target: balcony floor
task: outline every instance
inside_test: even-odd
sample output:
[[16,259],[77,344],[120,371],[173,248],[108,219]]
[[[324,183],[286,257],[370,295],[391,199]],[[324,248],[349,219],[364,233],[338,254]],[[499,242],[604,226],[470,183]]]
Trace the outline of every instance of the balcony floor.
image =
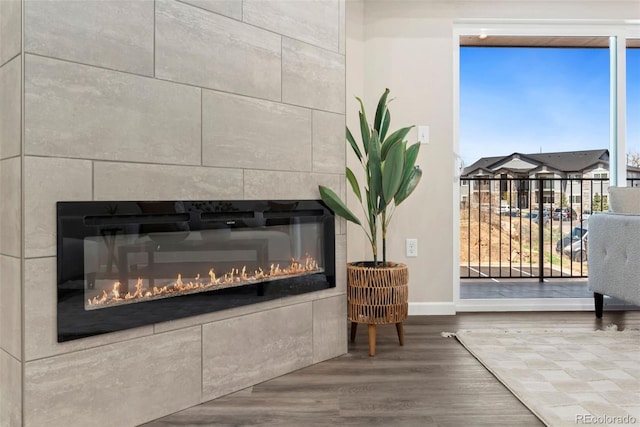
[[545,279],[545,282],[540,283],[537,279],[461,279],[460,290],[460,299],[498,299],[541,298],[592,298],[593,294],[588,288],[587,279]]

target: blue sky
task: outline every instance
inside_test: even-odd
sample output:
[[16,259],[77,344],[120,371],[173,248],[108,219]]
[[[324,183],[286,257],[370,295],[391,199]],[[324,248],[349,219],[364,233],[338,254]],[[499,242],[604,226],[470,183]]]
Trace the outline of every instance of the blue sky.
[[[515,152],[531,153],[609,148],[609,54],[607,49],[513,48],[483,48],[463,47],[460,52],[460,153],[467,167],[481,157],[508,155]],[[627,55],[627,99],[628,109],[627,124],[628,130],[627,151],[640,152],[640,49],[629,49]]]

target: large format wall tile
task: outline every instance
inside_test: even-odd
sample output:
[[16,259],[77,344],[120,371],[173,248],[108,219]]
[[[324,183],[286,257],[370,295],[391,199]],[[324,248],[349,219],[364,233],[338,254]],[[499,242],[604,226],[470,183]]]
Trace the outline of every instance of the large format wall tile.
[[260,0],[245,0],[243,6],[243,20],[248,23],[327,49],[338,52],[339,47],[339,0],[313,0],[309,1],[289,0],[268,1]]
[[345,294],[334,297],[313,301],[313,333],[314,363],[318,363],[325,360],[339,356],[347,352],[347,296]]
[[347,240],[345,234],[341,234],[336,236],[336,242],[335,240],[336,250],[336,290],[346,293],[347,272],[346,272],[347,256]]
[[263,170],[245,170],[244,175],[244,198],[248,200],[257,199],[319,199],[318,185],[324,185],[333,189],[336,193],[340,194],[340,179],[344,179],[344,175],[337,175],[308,173],[286,172]]
[[0,3],[0,67],[12,58],[20,53],[21,49],[21,29],[22,25],[21,12],[22,0],[2,0]]
[[21,351],[22,333],[21,324],[22,319],[21,306],[21,284],[20,259],[6,256],[0,255],[0,348],[6,351],[19,361],[22,358]]
[[281,307],[282,305],[282,299],[274,299],[267,301],[258,303],[235,307],[228,309],[203,314],[160,323],[154,325],[154,332],[156,333],[179,329],[191,326],[199,325],[237,317]]
[[92,1],[86,2],[75,1],[25,0],[25,52],[32,53],[140,74],[153,75],[154,2],[149,0]]
[[156,77],[234,93],[275,100],[281,100],[281,36],[183,3],[164,1],[159,1],[156,5]]
[[338,113],[345,113],[345,56],[338,53],[328,51],[308,44],[283,37],[282,56],[282,101],[288,103]]
[[18,56],[0,68],[0,159],[16,156],[20,155],[21,131],[21,57]]
[[25,308],[24,319],[25,338],[24,339],[25,361],[30,361],[56,355],[77,351],[145,336],[153,333],[153,325],[104,334],[61,343],[57,343],[57,310],[56,257],[50,257],[25,260],[24,283],[24,304]]
[[22,405],[21,401],[22,393],[22,386],[21,363],[0,348],[0,426],[22,426]]
[[17,257],[21,257],[21,160],[18,156],[10,159],[0,160],[0,193],[1,197],[0,208],[0,253]]
[[193,5],[209,11],[230,17],[238,20],[242,20],[243,9],[242,0],[180,0],[181,2]]
[[26,363],[24,396],[25,426],[68,426],[71,421],[74,425],[95,426],[117,426],[136,425],[200,403],[201,389],[201,336],[200,326],[141,338]]
[[339,295],[344,295],[344,292],[339,291],[334,288],[328,288],[320,290],[314,292],[306,293],[285,297],[282,298],[282,306],[291,306],[306,303],[312,302],[316,300],[324,299],[333,297]]
[[329,113],[313,110],[313,172],[336,173],[345,174],[345,151],[346,147],[345,132],[345,116],[342,114]]
[[311,110],[268,101],[208,91],[204,91],[203,98],[203,161],[206,165],[242,168],[307,171],[311,171]]
[[242,199],[243,189],[242,185],[243,175],[241,170],[183,166],[174,166],[105,162],[94,162],[94,191],[96,200],[225,200]]
[[24,161],[25,197],[25,213],[24,217],[25,229],[25,257],[56,256],[56,201],[68,201],[91,200],[92,196],[91,162],[84,160],[33,157],[27,156]]
[[200,164],[200,115],[201,93],[200,89],[144,77],[39,57],[27,54],[25,69],[25,153],[35,155],[141,162],[147,163]]
[[203,325],[203,402],[312,364],[312,303],[304,303]]
[[[247,2],[247,22],[242,22],[242,0],[109,1],[75,7],[74,2],[55,3],[61,8],[48,10],[52,4],[26,0],[26,50],[25,83],[24,196],[25,214],[22,346],[25,390],[21,390],[20,363],[4,351],[15,368],[17,387],[10,388],[19,417],[23,395],[25,418],[9,425],[135,425],[308,365],[339,351],[339,333],[333,334],[334,324],[344,319],[336,302],[344,298],[344,269],[337,268],[337,288],[316,292],[303,302],[300,296],[66,342],[57,343],[56,314],[55,202],[59,200],[186,199],[318,199],[318,184],[326,184],[344,196],[344,55],[341,51],[341,0],[318,2]],[[2,160],[2,177],[17,171],[8,186],[17,190],[7,193],[3,181],[0,213],[16,211],[17,257],[20,253],[20,158]],[[154,68],[149,72],[148,5],[155,7]],[[344,262],[346,246],[344,233],[336,236],[336,259]],[[0,372],[0,390],[7,390],[4,366]],[[115,18],[126,4],[133,13]],[[17,200],[6,208],[6,195]],[[0,238],[0,249],[10,245]],[[0,301],[0,308],[15,296]]]

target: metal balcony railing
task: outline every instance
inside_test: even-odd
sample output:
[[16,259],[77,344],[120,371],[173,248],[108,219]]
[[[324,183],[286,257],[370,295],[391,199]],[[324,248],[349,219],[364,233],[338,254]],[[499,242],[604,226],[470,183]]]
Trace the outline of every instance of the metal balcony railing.
[[[551,278],[584,278],[588,276],[588,217],[595,212],[608,210],[608,194],[609,182],[608,178],[572,179],[546,178],[462,178],[461,182],[460,225],[460,278],[510,278],[536,278],[540,281]],[[631,178],[627,182],[627,186],[640,186],[640,179]]]

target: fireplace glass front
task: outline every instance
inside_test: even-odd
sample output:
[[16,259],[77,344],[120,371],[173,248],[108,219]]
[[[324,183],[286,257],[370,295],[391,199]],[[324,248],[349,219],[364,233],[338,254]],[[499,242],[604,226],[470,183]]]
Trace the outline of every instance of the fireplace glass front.
[[305,200],[301,201],[173,201],[151,202],[57,202],[58,236],[58,342],[155,323],[328,288],[335,286],[334,215],[321,201]]

